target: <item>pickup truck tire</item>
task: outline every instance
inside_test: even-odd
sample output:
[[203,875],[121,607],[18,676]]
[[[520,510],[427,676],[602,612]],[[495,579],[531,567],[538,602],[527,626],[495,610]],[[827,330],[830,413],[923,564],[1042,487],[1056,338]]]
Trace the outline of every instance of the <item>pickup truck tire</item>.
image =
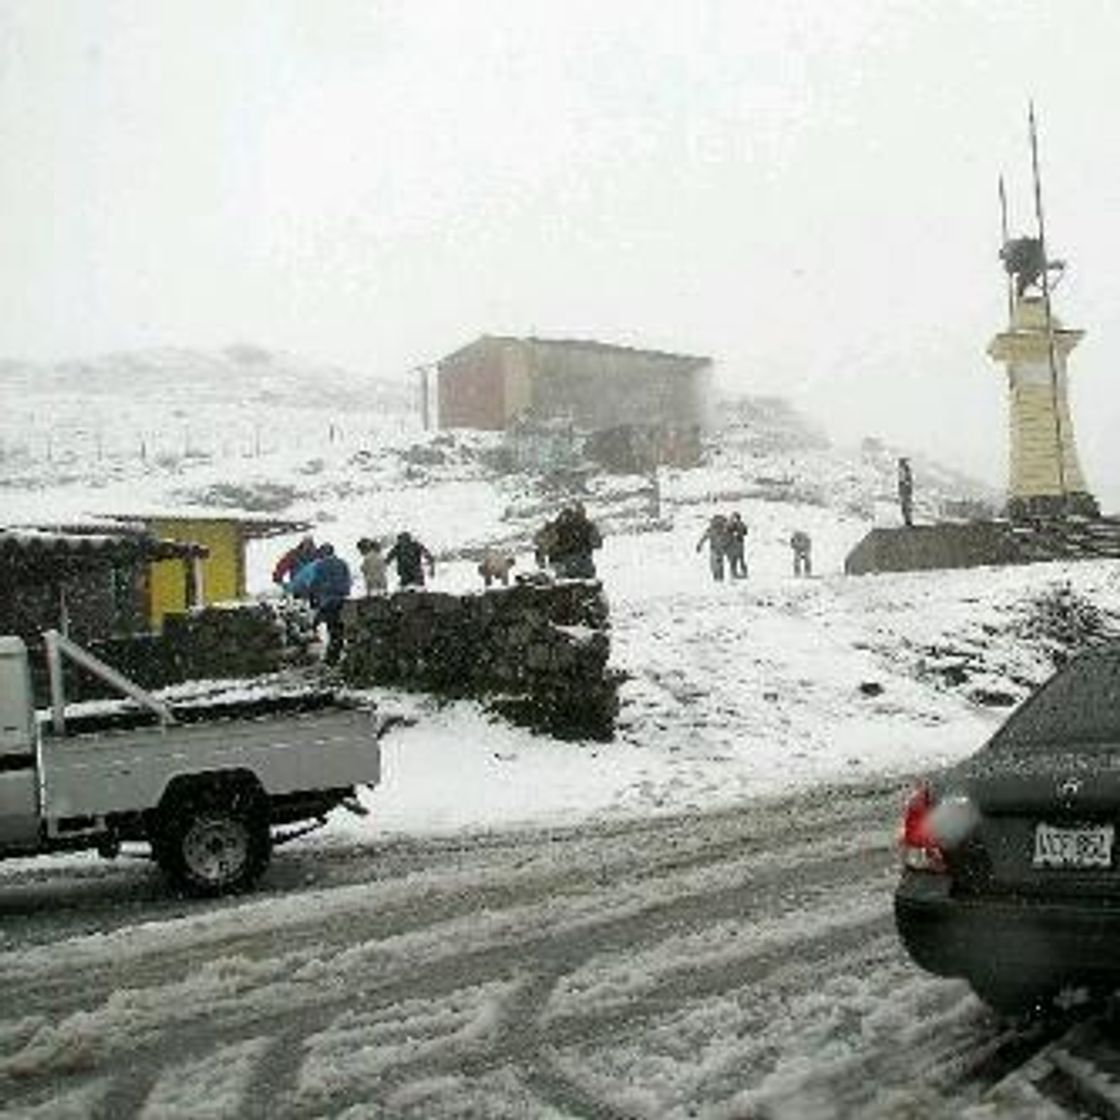
[[271,838],[266,801],[259,791],[244,784],[230,785],[215,784],[182,791],[161,808],[152,851],[161,868],[171,881],[186,893],[198,896],[215,896],[247,890],[266,869],[271,853]]

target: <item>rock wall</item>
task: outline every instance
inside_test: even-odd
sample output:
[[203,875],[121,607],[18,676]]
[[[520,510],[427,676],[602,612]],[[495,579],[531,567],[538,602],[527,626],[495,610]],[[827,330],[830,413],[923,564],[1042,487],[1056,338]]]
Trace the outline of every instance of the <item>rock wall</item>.
[[869,532],[845,558],[845,572],[851,576],[877,572],[894,572],[969,567],[1015,563],[1017,556],[1006,526],[991,522],[949,523],[901,528],[877,528]]
[[[86,643],[84,648],[145,688],[155,689],[193,679],[250,677],[277,670],[304,652],[295,641],[281,610],[269,603],[243,603],[208,607],[165,616],[162,634],[115,638]],[[65,689],[68,701],[120,696],[115,689],[64,658]],[[43,707],[50,702],[45,660],[40,651],[32,651],[32,674],[36,703]]]
[[1015,522],[1007,520],[923,525],[906,528],[877,528],[868,533],[845,558],[845,572],[850,575],[1015,564],[1060,560],[1120,558],[1120,518],[1109,517],[1069,518]]
[[343,666],[344,677],[353,686],[380,684],[422,689],[458,696],[478,696],[506,716],[563,738],[611,738],[617,707],[618,675],[609,670],[609,608],[600,584],[594,581],[566,581],[554,584],[525,584],[462,595],[413,590],[352,601],[347,607],[347,650]]

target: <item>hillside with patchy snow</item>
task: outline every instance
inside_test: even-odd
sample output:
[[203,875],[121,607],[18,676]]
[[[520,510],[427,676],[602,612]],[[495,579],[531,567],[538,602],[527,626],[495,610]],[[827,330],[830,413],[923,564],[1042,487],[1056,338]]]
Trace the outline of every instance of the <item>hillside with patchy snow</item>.
[[[388,382],[242,344],[220,351],[161,350],[38,366],[0,362],[0,388],[8,405],[0,419],[0,515],[7,521],[185,507],[283,514],[338,528],[343,537],[393,532],[410,522],[440,552],[455,555],[495,542],[521,547],[540,520],[577,492],[612,533],[649,528],[648,478],[579,472],[563,477],[512,471],[498,434],[421,431],[414,384]],[[893,517],[895,451],[871,439],[855,450],[833,448],[812,424],[779,399],[747,397],[723,401],[700,469],[659,471],[662,496],[668,508],[758,501],[831,512],[840,520]],[[915,463],[918,511],[934,517],[953,502],[991,499],[984,487],[920,457]]]

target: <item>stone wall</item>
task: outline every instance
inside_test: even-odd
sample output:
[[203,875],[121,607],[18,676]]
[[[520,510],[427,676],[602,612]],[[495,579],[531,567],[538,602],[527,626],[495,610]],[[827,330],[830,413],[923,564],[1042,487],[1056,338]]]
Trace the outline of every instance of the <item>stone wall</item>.
[[353,601],[347,607],[348,646],[342,670],[348,683],[357,686],[380,684],[422,689],[457,696],[478,696],[506,716],[563,738],[611,738],[617,706],[618,676],[609,670],[609,606],[598,581],[565,581],[554,584],[522,584],[463,595],[410,590]]
[[[86,649],[146,689],[155,689],[194,679],[249,677],[275,671],[304,652],[284,619],[282,609],[270,603],[243,603],[215,606],[165,616],[162,634],[115,638],[83,643]],[[119,696],[115,689],[64,658],[65,689],[68,701]],[[32,674],[36,703],[43,707],[50,701],[45,659],[40,651],[32,650]]]
[[1014,563],[1017,559],[1017,554],[1005,525],[991,522],[950,523],[902,528],[877,528],[868,533],[845,558],[845,571],[849,576],[877,572],[893,572],[970,567]]
[[900,528],[881,528],[870,531],[845,558],[845,572],[850,575],[1015,564],[1060,560],[1120,558],[1120,519],[1111,517],[1017,521],[999,520],[947,523]]

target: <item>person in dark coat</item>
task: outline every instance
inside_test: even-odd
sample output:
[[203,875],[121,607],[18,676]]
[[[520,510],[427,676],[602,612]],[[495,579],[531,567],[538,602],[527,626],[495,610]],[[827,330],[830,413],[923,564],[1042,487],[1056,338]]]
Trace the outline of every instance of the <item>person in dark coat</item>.
[[745,558],[745,539],[749,530],[737,511],[731,513],[726,526],[726,553],[728,561],[730,574],[733,579],[746,577],[748,573]]
[[332,546],[325,543],[319,547],[316,560],[301,570],[293,584],[305,585],[308,599],[316,611],[315,622],[324,624],[327,628],[328,642],[324,660],[327,665],[335,665],[341,656],[344,642],[344,627],[342,619],[342,610],[351,590],[351,575],[347,563],[336,555]]
[[715,514],[711,519],[705,531],[696,545],[696,552],[700,552],[706,542],[709,548],[709,557],[710,567],[713,579],[717,581],[722,581],[724,577],[724,567],[729,543],[727,518],[721,514]]
[[602,537],[597,527],[587,516],[583,504],[578,502],[562,509],[554,524],[554,538],[548,554],[557,577],[571,579],[595,579],[596,573],[592,553],[602,545]]
[[790,544],[793,555],[793,576],[812,576],[812,563],[811,556],[812,542],[809,534],[803,530],[798,529],[793,532],[790,539]]
[[434,576],[434,558],[427,548],[406,531],[402,531],[398,535],[394,544],[385,556],[386,565],[395,562],[400,587],[423,587],[425,583],[424,567],[426,562],[428,577]]
[[272,577],[274,583],[281,586],[290,582],[304,566],[317,558],[318,552],[313,536],[305,536],[292,548],[286,551],[278,560],[273,570]]
[[914,484],[912,470],[908,458],[900,457],[897,464],[898,474],[898,492],[900,508],[904,524],[908,527],[913,527],[913,510],[912,505]]

